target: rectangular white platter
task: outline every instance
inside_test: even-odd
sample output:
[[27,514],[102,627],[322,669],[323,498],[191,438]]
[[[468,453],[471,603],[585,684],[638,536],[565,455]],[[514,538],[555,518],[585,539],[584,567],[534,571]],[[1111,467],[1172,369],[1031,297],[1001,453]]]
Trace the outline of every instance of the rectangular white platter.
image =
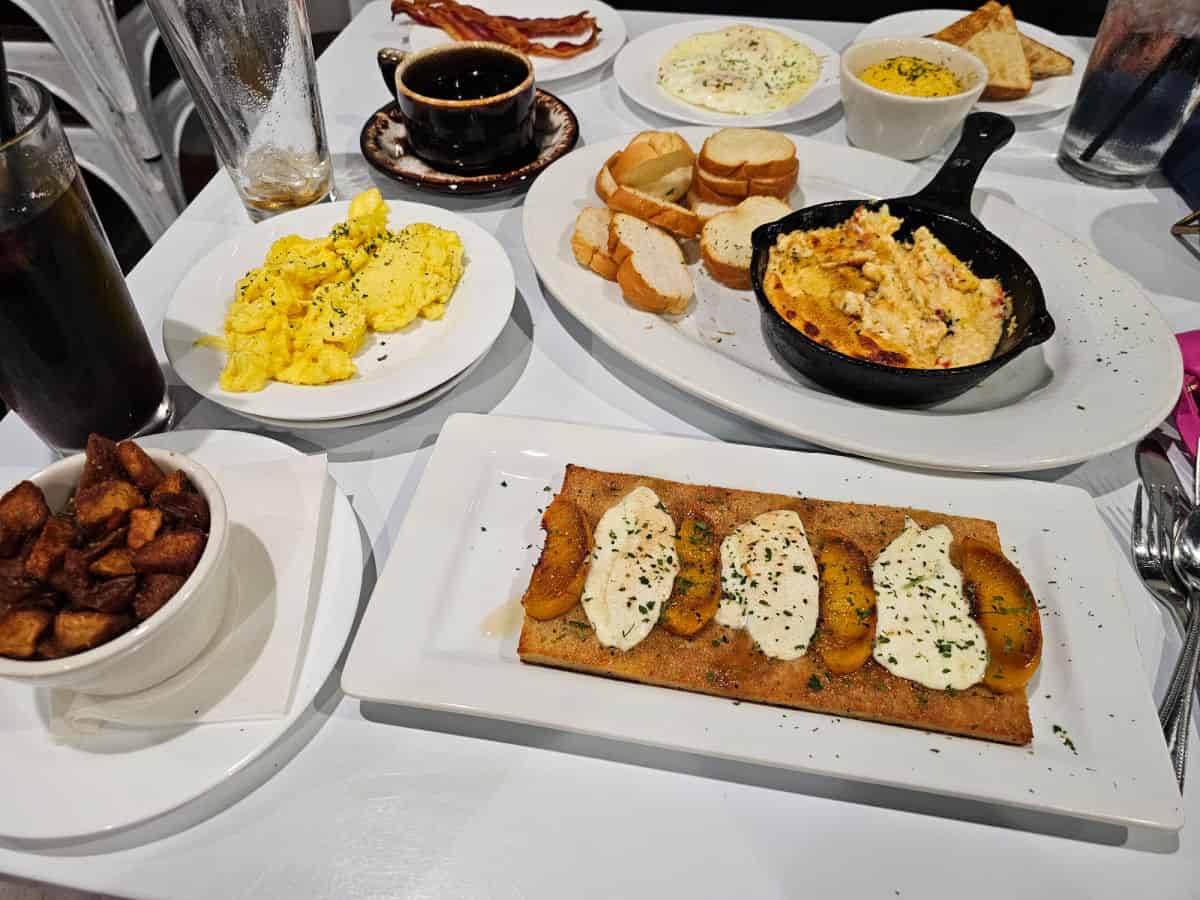
[[[446,422],[358,631],[341,682],[346,693],[365,700],[479,715],[765,765],[1122,825],[1174,831],[1182,827],[1182,807],[1103,526],[1090,497],[1078,489],[1028,480],[962,475],[931,475],[862,460],[527,419],[457,414]],[[484,623],[522,594],[542,541],[539,515],[560,486],[566,463],[703,484],[848,501],[915,507],[996,521],[1006,553],[1020,566],[1041,606],[1045,645],[1041,667],[1027,689],[1035,737],[1030,747],[1019,747],[730,700],[524,664],[516,657],[516,634],[498,637]]]

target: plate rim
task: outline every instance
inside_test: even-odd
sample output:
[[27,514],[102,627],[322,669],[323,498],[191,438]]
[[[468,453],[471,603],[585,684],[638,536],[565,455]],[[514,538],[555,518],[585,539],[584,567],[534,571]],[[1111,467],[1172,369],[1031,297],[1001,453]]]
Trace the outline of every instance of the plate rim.
[[[207,388],[197,380],[192,365],[180,366],[182,355],[194,347],[187,335],[175,336],[177,312],[190,295],[201,292],[209,279],[205,273],[219,266],[229,267],[227,261],[237,244],[261,229],[261,235],[276,235],[273,240],[296,231],[327,230],[345,218],[352,200],[322,203],[296,210],[236,230],[192,263],[176,285],[164,312],[160,333],[166,357],[176,376],[201,397],[240,415],[244,408],[271,418],[299,421],[330,421],[353,415],[364,415],[397,405],[437,387],[471,363],[497,339],[511,315],[516,293],[516,279],[511,257],[496,236],[458,212],[428,203],[384,198],[393,220],[398,212],[405,220],[420,221],[423,216],[461,234],[467,254],[469,271],[471,250],[484,248],[496,272],[488,285],[479,285],[489,299],[477,304],[480,314],[459,324],[476,335],[469,346],[460,337],[447,342],[452,352],[437,354],[437,364],[428,368],[437,374],[412,381],[403,368],[396,369],[383,380],[394,392],[377,389],[370,394],[377,399],[345,401],[342,409],[332,413],[317,405],[315,413],[303,407],[285,415],[262,409],[264,403],[269,404],[271,388],[295,391],[330,388],[344,395],[348,386],[367,384],[356,379],[320,386],[297,386],[270,382],[262,392],[226,393],[216,385]],[[296,393],[289,404],[322,398],[320,394]],[[221,301],[226,312],[229,302],[227,298]],[[286,226],[290,219],[300,224]],[[310,219],[320,224],[303,224]]]
[[[1034,453],[1023,451],[1019,454],[995,452],[991,456],[965,455],[937,448],[929,453],[923,440],[920,450],[890,448],[876,437],[862,435],[862,429],[839,424],[834,428],[798,424],[795,415],[785,419],[709,383],[698,382],[673,370],[679,366],[660,352],[651,353],[639,345],[630,346],[621,335],[587,314],[588,307],[566,292],[548,260],[558,248],[543,248],[531,231],[544,217],[525,215],[522,224],[526,248],[542,286],[585,328],[626,359],[685,392],[739,416],[784,434],[816,443],[825,448],[920,468],[972,472],[1014,473],[1038,471],[1079,463],[1123,447],[1147,433],[1174,408],[1182,381],[1182,362],[1176,342],[1165,340],[1172,334],[1153,302],[1129,275],[1106,261],[1097,251],[1041,218],[1015,206],[1016,213],[1040,225],[1086,253],[1094,268],[1104,267],[1110,276],[1143,299],[1144,311],[1162,333],[1164,352],[1175,355],[1172,389],[1164,391],[1159,404],[1139,406],[1132,412],[1143,411],[1136,425],[1129,424],[1104,442],[1080,442],[1072,452]],[[849,161],[906,170],[915,177],[919,167],[853,147],[835,145],[788,133],[803,161],[806,149],[847,156]],[[576,165],[584,154],[594,155],[600,161],[626,144],[632,134],[586,145],[575,152]],[[688,142],[697,143],[714,130],[713,126],[689,126],[678,129]],[[825,394],[806,387],[811,414],[830,409]],[[549,180],[540,180],[526,200],[526,208],[536,211]],[[893,418],[905,410],[855,403],[855,408],[865,413],[878,412]],[[747,371],[745,377],[763,385],[774,380],[731,359],[729,363]],[[590,171],[581,183],[580,197],[586,204],[590,199]],[[901,424],[932,421],[914,416],[894,419]],[[1003,408],[956,416],[996,415]],[[802,163],[800,181],[801,189],[806,178]],[[572,154],[555,164],[565,166]]]
[[[238,730],[261,729],[264,734],[219,773],[167,802],[131,818],[111,822],[100,828],[50,833],[10,831],[0,825],[0,837],[10,840],[57,844],[90,839],[130,829],[175,812],[200,799],[237,775],[265,755],[311,712],[310,707],[333,673],[353,631],[361,595],[365,557],[358,533],[358,518],[348,497],[331,475],[326,473],[333,488],[329,522],[330,526],[322,583],[330,569],[329,553],[335,547],[348,556],[337,566],[339,570],[348,566],[354,583],[338,582],[339,591],[344,590],[343,601],[332,598],[324,601],[332,612],[332,629],[328,624],[322,632],[328,647],[316,663],[312,654],[318,617],[314,611],[308,633],[304,658],[299,668],[288,713],[280,718],[205,724],[201,726],[228,730],[232,742],[238,739]],[[272,446],[276,453],[283,447],[284,456],[305,456],[302,452],[277,439],[256,433],[227,429],[186,429],[139,438],[148,446],[176,444],[175,436],[219,436],[218,441]],[[312,690],[301,690],[304,673],[310,666],[314,669]],[[343,519],[339,529],[344,536],[353,535],[353,540],[340,539],[333,526],[337,516]],[[319,605],[327,594],[322,589],[317,595]],[[327,639],[331,632],[339,636],[334,642]],[[187,740],[186,732],[176,740]],[[159,799],[163,794],[146,795]]]
[[[638,105],[660,116],[695,125],[711,127],[726,126],[777,128],[809,120],[826,113],[840,103],[840,52],[813,35],[788,26],[777,20],[768,20],[752,17],[745,18],[701,16],[686,21],[663,25],[640,34],[625,45],[613,61],[613,75],[621,93]],[[646,97],[630,89],[634,73],[641,62],[635,49],[639,43],[649,43],[651,38],[661,38],[665,32],[679,32],[680,38],[708,30],[717,30],[737,24],[748,24],[777,31],[806,45],[822,59],[817,83],[810,92],[789,107],[765,113],[743,116],[690,107],[664,94],[663,99]],[[810,111],[787,113],[789,109],[801,107],[818,87],[831,91],[829,101]],[[821,79],[827,79],[827,84],[821,85]]]
[[[1157,757],[1153,774],[1137,769],[1139,793],[1134,805],[1089,801],[1079,792],[1047,802],[1045,790],[1025,795],[1026,782],[1010,784],[1006,792],[982,788],[962,789],[960,766],[958,783],[929,784],[936,776],[881,774],[827,762],[810,763],[801,756],[782,758],[776,746],[757,756],[735,747],[724,753],[695,728],[690,739],[647,734],[644,722],[629,719],[626,726],[604,717],[617,703],[616,691],[637,691],[651,702],[677,698],[681,714],[692,711],[683,707],[715,700],[703,695],[603,678],[585,678],[579,673],[523,665],[505,649],[502,662],[509,674],[520,681],[522,669],[538,669],[550,695],[567,700],[561,689],[569,680],[581,687],[575,701],[615,699],[601,714],[579,719],[563,701],[537,711],[522,699],[497,706],[497,698],[513,697],[515,682],[498,683],[488,696],[467,697],[477,664],[476,657],[433,646],[437,618],[427,606],[405,620],[409,634],[395,640],[397,603],[375,603],[375,595],[396,596],[396,571],[406,571],[424,585],[414,593],[426,597],[435,579],[444,584],[442,570],[468,549],[445,547],[441,553],[420,557],[434,568],[425,576],[407,548],[421,544],[412,533],[432,506],[453,512],[453,522],[467,533],[476,504],[449,501],[467,496],[477,499],[482,483],[448,477],[473,460],[485,469],[488,458],[505,453],[549,457],[554,465],[567,462],[589,465],[590,449],[605,438],[635,445],[625,455],[657,459],[695,459],[687,448],[705,444],[706,453],[743,461],[771,458],[789,467],[794,451],[540,419],[458,414],[447,420],[382,571],[342,672],[342,691],[365,701],[441,710],[585,734],[818,775],[893,786],[934,795],[1060,814],[1082,819],[1174,831],[1183,825],[1182,806],[1166,754]],[[1103,586],[1107,627],[1094,638],[1102,649],[1121,648],[1121,711],[1136,716],[1116,757],[1145,765],[1161,741],[1149,685],[1134,638],[1131,615],[1111,553],[1104,552],[1105,561],[1091,568],[1095,582]],[[1105,529],[1091,496],[1078,487],[1026,479],[924,472],[837,455],[804,453],[802,459],[823,458],[848,476],[865,472],[918,485],[933,482],[940,491],[960,480],[1000,490],[1006,486],[1039,496],[1058,518],[1048,520],[1079,533]],[[978,747],[1025,755],[1028,749],[982,742]],[[962,741],[972,750],[978,743],[968,738],[927,734],[929,739]],[[1080,553],[1087,533],[1060,553]],[[448,676],[455,667],[464,679],[456,687]],[[1085,722],[1094,727],[1104,712],[1093,711]],[[746,702],[751,709],[780,711],[768,705]],[[969,502],[980,503],[980,487],[973,487]],[[1014,512],[1001,510],[995,517],[1011,522]],[[1083,587],[1062,595],[1061,600],[1075,599]],[[384,654],[378,635],[391,634]],[[738,483],[732,462],[726,483]],[[1038,570],[1048,573],[1055,567],[1046,559]],[[1042,741],[1053,741],[1042,721]],[[920,729],[902,729],[907,735],[922,734]],[[942,508],[953,507],[953,492]],[[602,448],[598,453],[606,458],[614,452]],[[1029,773],[1031,782],[1046,776]],[[1127,670],[1136,668],[1136,684]],[[826,720],[840,717],[811,713]],[[877,728],[882,723],[854,723]],[[497,673],[490,661],[486,672]]]

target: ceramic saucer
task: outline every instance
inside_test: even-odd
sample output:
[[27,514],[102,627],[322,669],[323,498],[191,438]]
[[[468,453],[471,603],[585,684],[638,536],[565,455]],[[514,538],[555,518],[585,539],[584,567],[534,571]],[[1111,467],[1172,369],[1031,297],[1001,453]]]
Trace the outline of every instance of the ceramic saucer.
[[434,169],[409,151],[405,126],[394,100],[375,112],[365,125],[360,136],[360,151],[373,167],[394,180],[416,188],[446,194],[484,194],[526,188],[544,168],[573,149],[578,139],[579,129],[575,114],[561,99],[539,88],[536,92],[535,132],[539,152],[534,160],[514,169],[477,175],[463,175]]

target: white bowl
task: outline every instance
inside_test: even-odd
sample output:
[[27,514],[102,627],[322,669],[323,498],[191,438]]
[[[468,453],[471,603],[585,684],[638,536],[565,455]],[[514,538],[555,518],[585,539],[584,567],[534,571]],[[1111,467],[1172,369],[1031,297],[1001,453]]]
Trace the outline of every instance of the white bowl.
[[[903,160],[926,158],[943,146],[977,101],[986,86],[988,69],[976,56],[954,45],[929,38],[882,38],[856,43],[842,52],[840,82],[848,138],[854,146]],[[966,87],[962,92],[947,97],[910,97],[881,90],[863,82],[858,75],[868,67],[895,56],[914,56],[945,67]]]
[[[211,641],[222,621],[228,595],[229,566],[227,509],[220,488],[207,469],[180,453],[144,447],[146,453],[167,473],[181,469],[210,506],[210,525],[207,544],[196,568],[179,590],[163,607],[129,631],[98,647],[57,660],[25,661],[0,657],[0,678],[46,687],[66,688],[99,695],[118,695],[140,691],[166,680],[192,662]],[[53,463],[29,479],[42,489],[52,511],[64,507],[82,472],[86,458],[81,453]]]

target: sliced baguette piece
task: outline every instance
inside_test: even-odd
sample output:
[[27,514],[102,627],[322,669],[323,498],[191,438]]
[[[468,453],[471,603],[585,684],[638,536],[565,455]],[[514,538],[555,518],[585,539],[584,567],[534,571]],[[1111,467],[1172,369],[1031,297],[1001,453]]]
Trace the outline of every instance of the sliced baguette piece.
[[1033,83],[1029,67],[1010,6],[1005,5],[994,15],[982,29],[963,44],[963,48],[979,57],[988,69],[988,82],[981,99],[1002,101],[1022,98],[1030,92]]
[[731,178],[776,177],[795,170],[797,165],[795,144],[785,135],[770,130],[746,128],[724,128],[705,139],[698,161],[701,168],[712,175]]
[[955,21],[943,29],[929,36],[930,37],[960,46],[964,46],[967,41],[981,31],[1000,10],[1000,3],[995,0],[990,0],[987,3],[965,16]]
[[612,174],[611,168],[620,157],[621,151],[612,154],[597,174],[594,185],[596,194],[606,203],[619,186]]
[[613,215],[609,208],[587,207],[579,213],[571,240],[572,251],[579,264],[609,280],[616,280],[618,264],[609,254],[608,249],[610,228]]
[[727,212],[736,207],[734,205],[712,202],[701,199],[694,190],[689,190],[687,197],[687,206],[700,217],[701,222],[705,223],[714,216]]
[[1022,48],[1029,64],[1030,73],[1033,80],[1040,80],[1052,77],[1069,75],[1073,72],[1074,62],[1071,57],[1033,39],[1022,33],[1020,36]]
[[790,212],[790,206],[775,197],[753,196],[743,201],[734,209],[720,214],[708,220],[701,233],[700,250],[706,267],[714,279],[734,289],[749,289],[751,285],[750,272],[752,252],[751,235],[755,228],[781,218]]
[[609,233],[608,254],[619,263],[616,279],[627,302],[639,309],[658,314],[680,314],[687,308],[694,291],[691,276],[685,264],[684,254],[675,239],[665,231],[631,215],[617,212],[612,218]]
[[689,209],[678,204],[633,188],[619,185],[606,200],[607,205],[616,212],[625,213],[663,228],[672,233],[684,238],[694,238],[699,232],[702,224],[698,216]]
[[698,166],[693,181],[693,188],[702,198],[717,202],[737,202],[749,196],[764,195],[786,198],[797,183],[798,169],[794,169],[789,173],[778,176],[740,179],[712,176]]

